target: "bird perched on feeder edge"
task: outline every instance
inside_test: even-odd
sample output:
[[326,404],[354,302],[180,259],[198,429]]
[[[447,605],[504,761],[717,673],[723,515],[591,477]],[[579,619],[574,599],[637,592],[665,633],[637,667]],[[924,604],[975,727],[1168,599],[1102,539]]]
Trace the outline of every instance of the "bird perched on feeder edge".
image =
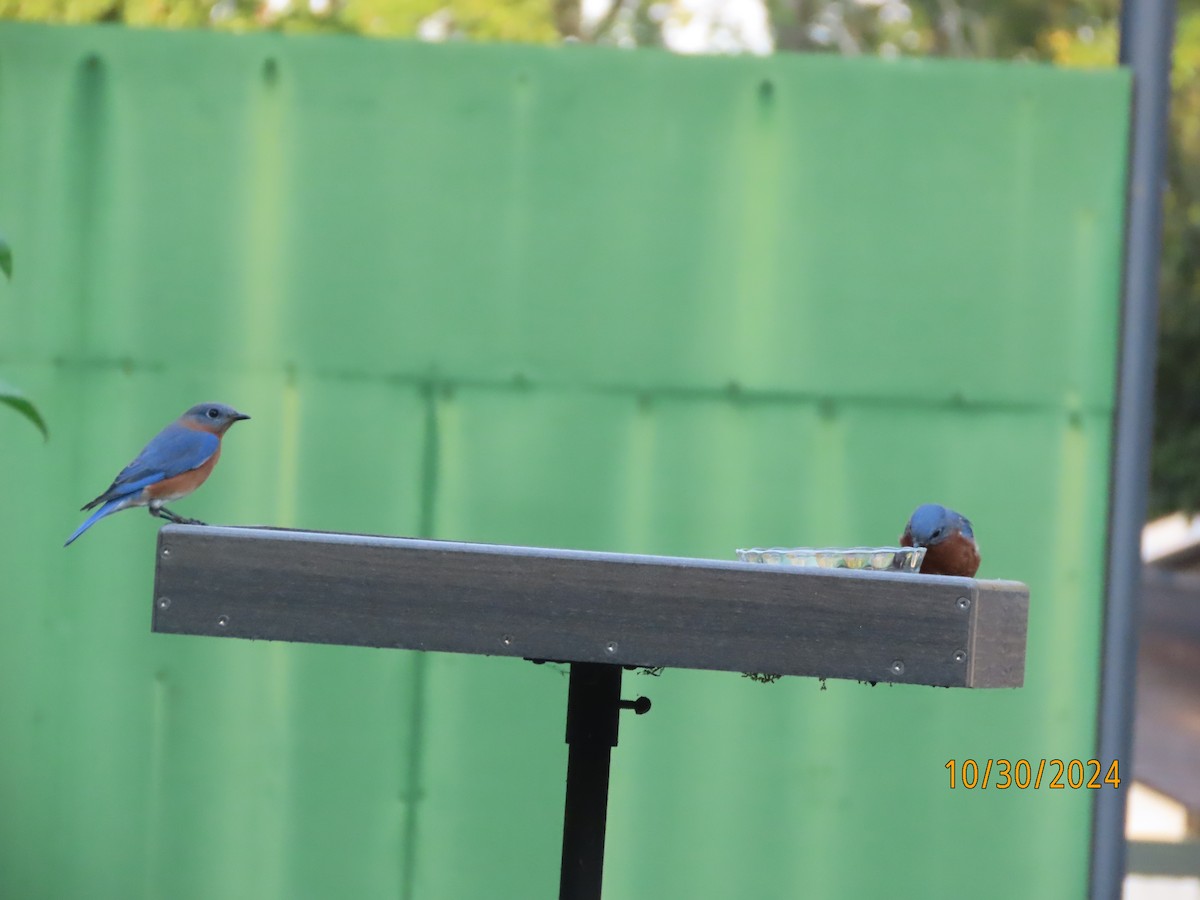
[[905,527],[899,543],[907,547],[925,547],[926,551],[920,570],[922,574],[932,574],[973,577],[978,570],[981,559],[971,522],[959,513],[938,504],[925,504],[915,510]]
[[234,422],[251,418],[229,406],[218,403],[204,403],[193,406],[156,435],[130,464],[119,473],[107,490],[83,507],[84,511],[100,506],[65,542],[66,547],[99,520],[115,512],[132,507],[147,506],[151,515],[182,524],[204,524],[196,520],[183,518],[166,509],[164,504],[184,497],[196,490],[208,477],[220,456],[222,436]]

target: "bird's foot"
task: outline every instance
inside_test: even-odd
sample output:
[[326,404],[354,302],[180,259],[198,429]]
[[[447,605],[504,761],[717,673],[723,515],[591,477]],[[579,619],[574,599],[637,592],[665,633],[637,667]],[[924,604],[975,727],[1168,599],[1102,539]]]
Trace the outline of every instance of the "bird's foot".
[[197,519],[184,517],[177,515],[164,507],[160,507],[156,510],[151,508],[151,514],[164,519],[175,524],[194,525],[206,525],[206,523]]

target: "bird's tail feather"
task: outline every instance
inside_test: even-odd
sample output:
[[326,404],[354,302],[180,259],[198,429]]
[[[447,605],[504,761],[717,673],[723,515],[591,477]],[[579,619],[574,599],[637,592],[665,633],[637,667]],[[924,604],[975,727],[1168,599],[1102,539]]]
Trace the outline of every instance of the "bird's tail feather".
[[99,520],[112,513],[124,508],[129,504],[129,498],[123,497],[107,501],[102,506],[77,528],[75,532],[65,542],[64,547],[68,546]]

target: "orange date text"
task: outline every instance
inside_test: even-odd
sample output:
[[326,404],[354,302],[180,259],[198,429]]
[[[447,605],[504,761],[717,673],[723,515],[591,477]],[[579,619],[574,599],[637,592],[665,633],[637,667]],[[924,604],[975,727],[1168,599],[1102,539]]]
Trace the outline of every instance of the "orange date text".
[[962,789],[1019,789],[1048,789],[1052,790],[1085,789],[1098,790],[1110,785],[1114,789],[1120,787],[1119,762],[1113,759],[1106,767],[1099,759],[987,759],[977,760],[969,758],[961,760],[950,759],[944,766],[949,772],[949,787],[953,790]]

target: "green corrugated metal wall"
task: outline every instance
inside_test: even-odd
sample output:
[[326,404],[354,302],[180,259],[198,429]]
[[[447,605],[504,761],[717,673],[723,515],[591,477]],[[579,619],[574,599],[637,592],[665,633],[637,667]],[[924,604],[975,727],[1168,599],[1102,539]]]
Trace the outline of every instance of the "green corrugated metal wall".
[[0,373],[38,399],[53,429],[49,445],[12,414],[1,415],[3,622],[0,632],[0,896],[7,898],[536,898],[555,894],[565,762],[563,673],[517,661],[150,635],[154,525],[144,513],[122,513],[63,551],[78,512],[159,426],[195,400],[225,399],[255,416],[231,432],[217,475],[180,510],[207,520],[725,558],[739,545],[889,543],[919,501],[946,501],[976,520],[987,576],[1026,580],[1033,593],[1026,688],[976,693],[794,679],[763,686],[733,675],[676,671],[625,680],[655,701],[651,715],[625,721],[615,761],[606,880],[607,898],[1069,898],[1085,891],[1090,799],[1086,791],[949,791],[947,758],[1092,756],[1129,81],[1124,72],[1069,73],[1040,67],[791,57],[694,60],[664,54],[0,25],[0,223],[16,249],[16,281],[0,288]]

